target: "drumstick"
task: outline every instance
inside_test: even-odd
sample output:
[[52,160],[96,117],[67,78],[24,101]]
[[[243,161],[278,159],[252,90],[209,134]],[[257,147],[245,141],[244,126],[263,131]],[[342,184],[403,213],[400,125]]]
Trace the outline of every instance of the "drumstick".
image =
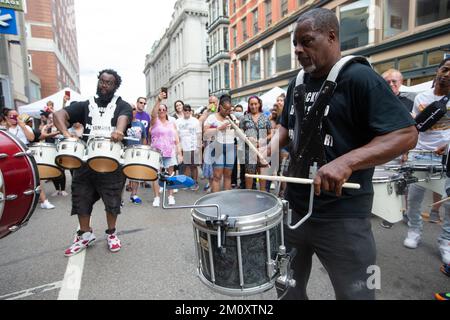
[[445,198],[437,202],[430,205],[430,207],[443,203],[449,200],[450,200],[450,197],[446,197],[448,198]]
[[267,164],[268,164],[265,158],[259,151],[256,147],[248,138],[245,134],[234,122],[229,116],[228,119],[230,123],[235,130],[239,137],[244,140],[244,141],[254,153],[256,153],[258,157],[262,160],[262,164],[266,165]]
[[[284,182],[302,184],[313,184],[313,180],[311,179],[298,178],[292,177],[278,176],[256,175],[251,174],[247,174],[244,176],[251,178],[259,178],[264,180]],[[344,183],[342,187],[344,188],[355,189],[360,189],[360,184],[354,183]]]

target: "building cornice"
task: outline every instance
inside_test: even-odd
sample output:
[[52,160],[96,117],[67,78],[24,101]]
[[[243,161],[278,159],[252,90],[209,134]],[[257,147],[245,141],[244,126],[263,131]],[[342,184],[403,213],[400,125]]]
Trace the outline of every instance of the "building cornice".
[[215,20],[208,26],[207,33],[209,34],[216,30],[216,29],[222,25],[227,26],[231,25],[230,24],[230,20],[228,16],[220,16]]

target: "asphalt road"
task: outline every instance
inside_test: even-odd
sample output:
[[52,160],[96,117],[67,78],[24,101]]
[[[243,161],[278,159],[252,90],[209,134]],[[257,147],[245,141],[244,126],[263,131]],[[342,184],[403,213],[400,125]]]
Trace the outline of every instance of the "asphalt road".
[[[190,210],[165,210],[151,207],[153,197],[151,189],[141,189],[140,194],[144,200],[140,206],[125,202],[124,212],[118,219],[119,236],[122,242],[122,250],[114,255],[108,251],[104,234],[106,227],[103,203],[99,202],[95,206],[92,221],[94,232],[97,236],[97,242],[84,253],[69,259],[63,256],[64,249],[70,244],[77,226],[77,218],[69,216],[71,205],[70,197],[48,197],[57,207],[53,210],[43,210],[38,206],[28,225],[17,232],[0,240],[0,299],[48,300],[65,299],[96,300],[230,300],[271,300],[276,299],[275,289],[248,297],[231,297],[217,293],[201,282],[197,276],[192,222]],[[380,219],[373,216],[373,231],[376,239],[378,252],[377,261],[381,276],[377,299],[384,300],[432,300],[435,292],[450,291],[450,279],[438,271],[441,264],[436,239],[440,231],[440,225],[425,223],[423,243],[416,250],[406,249],[402,244],[407,228],[404,223],[397,223],[391,230],[380,227]],[[334,293],[326,271],[315,258],[308,291],[311,300],[334,300]],[[192,204],[206,193],[202,191],[181,191],[176,194],[177,205]],[[45,183],[44,187],[49,195],[54,191],[52,183]]]

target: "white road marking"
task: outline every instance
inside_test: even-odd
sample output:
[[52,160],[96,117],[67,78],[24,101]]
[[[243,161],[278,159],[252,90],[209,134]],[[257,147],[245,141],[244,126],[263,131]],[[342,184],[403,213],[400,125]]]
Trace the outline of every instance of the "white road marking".
[[79,292],[81,287],[81,283],[83,271],[86,252],[86,249],[81,252],[69,258],[61,289],[59,293],[58,300],[78,300]]
[[1,296],[0,295],[0,300],[15,300],[24,298],[37,294],[61,288],[62,284],[62,281],[58,281],[50,284],[45,285],[16,292]]

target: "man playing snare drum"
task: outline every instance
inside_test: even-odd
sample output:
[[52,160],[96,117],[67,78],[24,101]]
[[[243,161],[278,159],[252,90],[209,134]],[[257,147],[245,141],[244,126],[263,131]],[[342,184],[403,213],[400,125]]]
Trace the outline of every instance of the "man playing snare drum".
[[[77,215],[80,227],[76,234],[73,244],[65,250],[64,254],[69,257],[78,253],[85,249],[94,242],[96,238],[90,225],[90,218],[94,204],[101,198],[105,206],[107,225],[106,235],[108,247],[111,252],[118,252],[121,248],[121,243],[116,233],[116,223],[117,217],[121,212],[121,194],[126,180],[120,168],[111,173],[97,173],[91,169],[84,163],[81,168],[74,171],[72,186],[72,215]],[[132,109],[130,105],[114,94],[121,85],[121,78],[116,71],[108,69],[100,72],[98,76],[97,96],[87,101],[73,103],[68,107],[59,111],[54,114],[54,124],[66,138],[71,137],[67,128],[78,122],[84,126],[84,140],[87,140],[87,135],[109,137],[115,142],[121,142],[132,118]]]

